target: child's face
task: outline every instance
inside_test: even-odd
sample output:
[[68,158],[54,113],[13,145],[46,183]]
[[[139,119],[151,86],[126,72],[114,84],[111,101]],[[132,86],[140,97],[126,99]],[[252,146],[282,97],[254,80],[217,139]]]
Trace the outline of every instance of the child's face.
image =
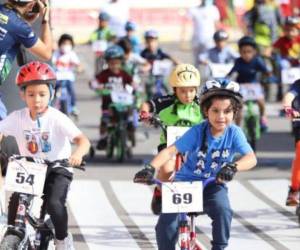
[[195,98],[196,94],[196,88],[194,87],[178,87],[175,89],[175,93],[180,102],[184,104],[188,104],[192,103]]
[[120,72],[122,64],[122,60],[120,59],[111,59],[106,63],[108,63],[108,67],[112,72],[116,74]]
[[219,133],[223,133],[227,126],[231,124],[233,120],[234,115],[234,111],[230,99],[220,99],[214,98],[211,105],[206,112],[206,116],[208,120],[212,127],[212,134],[214,135]]
[[256,49],[249,45],[245,45],[243,46],[239,49],[240,55],[243,60],[247,62],[250,62],[256,55]]
[[108,21],[104,20],[99,20],[98,26],[100,27],[98,28],[104,28],[108,26]]
[[220,41],[216,41],[215,43],[217,48],[222,49],[226,46],[227,42],[227,40],[222,40]]
[[286,29],[286,33],[287,37],[292,38],[290,39],[297,37],[299,35],[299,31],[298,28],[294,27],[289,27],[287,28]]
[[158,45],[158,39],[154,38],[148,38],[144,41],[146,42],[146,47],[153,51],[157,49]]
[[48,106],[50,98],[50,93],[49,88],[47,84],[33,84],[35,85],[30,85],[26,87],[23,98],[26,103],[27,107],[29,108],[30,112],[33,117],[36,117],[37,114],[45,112]]
[[67,53],[70,52],[73,48],[72,42],[69,40],[65,40],[61,43],[60,48],[60,49],[63,53]]

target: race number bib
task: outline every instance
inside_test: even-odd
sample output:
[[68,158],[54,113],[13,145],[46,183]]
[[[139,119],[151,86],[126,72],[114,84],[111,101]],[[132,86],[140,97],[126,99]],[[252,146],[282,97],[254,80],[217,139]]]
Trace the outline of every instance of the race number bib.
[[162,188],[162,213],[180,213],[199,212],[203,211],[203,201],[202,182],[175,182],[171,183],[163,183]]
[[222,78],[226,76],[229,73],[233,66],[234,65],[230,63],[226,64],[213,63],[209,63],[209,66],[211,70],[212,77],[215,78]]
[[107,49],[108,45],[107,41],[103,40],[97,40],[99,41],[94,41],[92,44],[92,50],[95,52],[103,52]]
[[171,145],[185,133],[190,127],[180,127],[172,126],[168,126],[167,129],[167,146],[169,146]]
[[44,185],[46,177],[47,165],[33,162],[29,162],[24,159],[20,160],[10,161],[7,168],[7,174],[5,180],[5,190],[14,192],[25,193],[39,196],[43,194]]
[[240,91],[243,97],[243,100],[246,101],[254,101],[265,98],[264,97],[264,93],[261,85],[259,84],[253,83],[249,83],[251,84],[240,84]]
[[111,94],[111,98],[113,102],[114,103],[118,104],[127,105],[129,106],[133,104],[134,100],[133,99],[133,95],[129,93],[126,91],[112,91]]
[[298,67],[294,67],[287,69],[283,69],[281,72],[282,83],[285,84],[293,84],[295,81],[300,79],[300,68]]
[[152,74],[155,76],[168,76],[170,74],[172,67],[172,62],[164,60],[155,60],[153,63],[152,70]]

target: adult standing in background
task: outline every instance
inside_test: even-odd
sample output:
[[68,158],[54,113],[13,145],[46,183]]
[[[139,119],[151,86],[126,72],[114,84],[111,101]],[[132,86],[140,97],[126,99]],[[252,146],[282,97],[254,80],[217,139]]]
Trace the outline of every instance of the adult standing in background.
[[128,1],[124,0],[110,0],[101,10],[105,12],[109,15],[110,19],[109,20],[109,26],[111,30],[115,33],[118,38],[120,38],[126,35],[125,31],[125,27],[124,29],[126,23],[129,19],[129,5]]
[[218,24],[220,20],[220,15],[219,11],[216,7],[211,0],[201,0],[198,6],[191,8],[188,12],[188,17],[192,19],[193,25],[192,46],[192,50],[194,58],[194,65],[198,66],[198,55],[205,52],[214,45],[213,36],[217,28]]

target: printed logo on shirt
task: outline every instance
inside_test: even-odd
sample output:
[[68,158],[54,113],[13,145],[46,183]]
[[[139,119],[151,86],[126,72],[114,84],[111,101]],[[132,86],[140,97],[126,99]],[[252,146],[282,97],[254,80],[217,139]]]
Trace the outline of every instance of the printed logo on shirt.
[[29,33],[28,38],[32,38],[36,35],[35,34],[33,31]]
[[5,24],[7,24],[9,19],[9,17],[1,13],[0,14],[0,23]]
[[27,143],[27,147],[28,151],[32,154],[35,154],[39,152],[43,152],[46,153],[51,151],[51,144],[49,141],[49,132],[41,132],[40,129],[35,129],[31,130],[25,130],[24,132],[24,136]]
[[3,40],[5,37],[7,33],[7,30],[1,27],[0,28],[0,40]]

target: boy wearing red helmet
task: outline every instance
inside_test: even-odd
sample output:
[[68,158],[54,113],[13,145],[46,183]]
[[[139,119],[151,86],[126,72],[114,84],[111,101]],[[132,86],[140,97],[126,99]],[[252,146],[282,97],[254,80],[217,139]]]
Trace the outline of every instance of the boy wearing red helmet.
[[[88,152],[90,145],[89,141],[85,135],[79,130],[69,118],[59,111],[49,106],[50,101],[53,96],[56,78],[55,74],[52,68],[47,64],[36,61],[33,61],[20,68],[15,82],[20,89],[20,95],[25,102],[27,107],[13,112],[0,122],[0,133],[6,136],[8,135],[15,136],[21,156],[28,156],[46,159],[52,161],[68,158],[71,165],[76,166],[81,164],[83,156]],[[48,174],[45,185],[44,193],[47,200],[47,210],[55,227],[56,249],[73,249],[72,235],[68,233],[68,218],[66,206],[65,206],[68,188],[72,180],[73,175],[72,170],[67,170],[59,167],[54,169]],[[8,210],[8,224],[14,224],[17,207],[18,194],[14,193],[10,200]],[[70,141],[76,145],[76,148],[72,153]]]

